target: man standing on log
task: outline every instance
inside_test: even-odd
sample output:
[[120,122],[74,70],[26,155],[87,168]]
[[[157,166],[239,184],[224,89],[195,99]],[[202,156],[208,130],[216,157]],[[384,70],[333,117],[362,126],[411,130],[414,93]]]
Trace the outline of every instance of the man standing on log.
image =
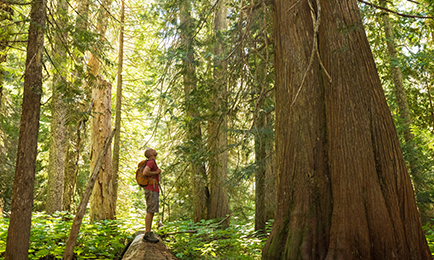
[[147,207],[146,211],[145,224],[145,234],[143,240],[155,243],[159,241],[151,230],[152,223],[154,214],[159,212],[159,179],[161,171],[158,167],[156,163],[157,151],[151,148],[146,148],[145,155],[147,159],[145,168],[144,168],[143,172],[145,176],[149,176],[151,180],[149,184],[143,187],[145,194]]

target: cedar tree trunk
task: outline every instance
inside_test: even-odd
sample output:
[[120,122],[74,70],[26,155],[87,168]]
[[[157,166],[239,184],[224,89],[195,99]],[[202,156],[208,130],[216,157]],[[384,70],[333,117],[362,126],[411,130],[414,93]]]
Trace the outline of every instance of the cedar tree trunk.
[[208,215],[208,219],[223,218],[229,213],[229,203],[228,192],[225,183],[227,179],[227,164],[228,160],[227,145],[227,117],[226,113],[227,95],[227,90],[226,71],[227,65],[225,60],[224,32],[227,28],[227,23],[226,19],[227,11],[224,0],[219,0],[216,6],[216,13],[214,23],[214,30],[216,41],[214,47],[214,67],[213,76],[214,80],[213,93],[213,117],[211,121],[209,138],[211,154],[210,163],[210,201]]
[[421,225],[409,176],[404,161],[397,136],[363,27],[356,0],[344,0],[288,1],[276,0],[274,17],[276,88],[276,147],[278,202],[272,233],[263,250],[263,259],[407,259],[432,259]]
[[200,122],[197,118],[199,114],[193,93],[196,88],[196,69],[194,63],[194,52],[192,44],[193,27],[192,26],[192,19],[190,11],[191,8],[189,0],[182,0],[180,4],[180,20],[181,24],[180,29],[181,47],[186,54],[183,61],[183,72],[182,70],[185,99],[185,106],[186,114],[189,119],[186,123],[187,127],[187,140],[186,142],[189,146],[189,155],[191,159],[191,182],[193,194],[193,218],[195,222],[205,219],[206,215],[207,199],[208,199],[206,181],[206,174],[205,169],[202,163],[198,158],[200,153],[198,147],[201,147],[202,137]]

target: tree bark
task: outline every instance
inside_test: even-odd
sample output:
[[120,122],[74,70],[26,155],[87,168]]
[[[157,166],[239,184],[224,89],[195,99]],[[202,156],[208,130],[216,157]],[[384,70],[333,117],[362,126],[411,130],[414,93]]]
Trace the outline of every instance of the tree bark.
[[255,231],[265,232],[266,216],[266,206],[265,202],[266,182],[266,166],[265,162],[266,158],[266,151],[265,147],[266,143],[266,136],[264,135],[265,129],[265,114],[263,109],[259,108],[255,116],[255,127],[254,131],[255,139],[255,160],[256,164],[255,175]]
[[227,145],[227,110],[226,106],[227,102],[227,92],[226,71],[227,65],[225,60],[224,31],[227,30],[227,23],[226,19],[227,11],[224,0],[219,0],[216,6],[216,11],[214,23],[214,31],[216,39],[214,50],[214,66],[213,77],[215,83],[213,87],[213,116],[211,120],[209,138],[211,155],[210,162],[210,194],[208,216],[209,219],[220,218],[226,217],[229,212],[229,204],[228,193],[224,183],[227,181],[227,164],[228,160]]
[[[73,221],[72,227],[66,243],[63,258],[64,260],[68,260],[72,259],[74,249],[83,218],[93,189],[100,171],[101,167],[103,167],[104,161],[107,160],[107,154],[111,145],[112,138],[116,131],[115,128],[111,133],[105,140],[102,148],[100,151],[91,175],[88,182],[87,186],[79,205],[77,213]],[[111,157],[108,158],[111,159]]]
[[31,216],[33,204],[33,193],[35,177],[38,133],[39,129],[40,109],[40,102],[42,94],[42,69],[43,63],[42,56],[44,45],[44,30],[46,19],[46,0],[34,0],[32,4],[30,15],[30,24],[28,36],[26,67],[24,78],[24,88],[18,150],[13,191],[10,222],[8,230],[5,258],[6,260],[15,259],[27,259],[30,239]]
[[[85,132],[86,126],[87,116],[82,116],[76,120],[77,124],[76,127],[67,128],[67,139],[71,140],[66,152],[67,155],[65,171],[64,190],[63,209],[70,212],[72,209],[71,205],[73,201],[73,197],[75,192],[78,174],[78,164],[80,156],[81,142],[81,131]],[[89,1],[86,0],[79,1],[78,10],[79,15],[76,17],[75,26],[76,31],[83,32],[87,30],[89,7]],[[69,103],[67,106],[67,114],[78,114],[77,112],[79,108],[77,109],[76,103]],[[84,64],[83,56],[76,55],[77,65],[79,66]],[[81,79],[86,77],[83,75],[76,75],[75,79],[82,83],[83,83]],[[73,36],[77,39],[83,33],[78,33]]]
[[263,250],[263,259],[432,259],[420,222],[412,188],[397,136],[363,27],[356,0],[278,1],[275,4],[274,25],[276,86],[276,154],[278,181],[278,204],[272,233]]
[[[66,55],[65,47],[64,44],[68,42],[67,35],[61,32],[58,32],[55,37],[55,48],[53,58],[57,70],[53,77],[52,94],[51,109],[52,113],[49,155],[48,178],[48,191],[46,201],[46,210],[47,214],[52,214],[57,211],[62,211],[64,184],[65,156],[66,128],[65,130],[66,112],[65,102],[63,100],[67,82],[65,78],[62,75],[64,64],[63,60]],[[57,14],[59,19],[57,23],[61,29],[67,24],[69,4],[64,0],[59,0],[57,4]]]
[[[99,74],[99,68],[100,50],[94,49],[90,57],[88,65],[90,72],[94,79],[92,83],[92,100],[94,104],[92,112],[93,115],[91,123],[92,154],[91,157],[91,171],[94,168],[96,159],[94,155],[98,154],[102,147],[105,139],[110,133],[111,121],[111,84],[105,81]],[[116,214],[115,202],[113,199],[113,183],[112,154],[110,147],[105,162],[101,168],[101,172],[98,176],[97,184],[93,192],[90,203],[91,221],[114,219]],[[105,35],[108,18],[109,15],[105,9],[109,9],[112,0],[103,0],[101,9],[97,19],[97,29],[102,38]]]
[[78,158],[75,156],[77,155],[75,151],[72,147],[68,147],[67,152],[66,158],[65,173],[64,183],[63,198],[62,207],[64,211],[71,212],[72,208],[71,206],[73,203],[73,199],[75,191],[78,174]]
[[116,208],[117,197],[118,185],[119,174],[120,140],[121,119],[122,93],[122,76],[123,68],[124,36],[124,17],[125,15],[124,0],[121,0],[121,17],[120,22],[121,22],[119,38],[119,57],[117,77],[117,82],[116,105],[116,109],[115,128],[120,130],[116,132],[114,139],[113,164],[113,199]]
[[196,89],[196,69],[194,63],[194,52],[192,42],[193,29],[192,24],[192,19],[190,11],[190,0],[182,0],[180,4],[180,28],[181,48],[185,51],[186,55],[183,61],[183,67],[182,72],[184,88],[185,102],[184,100],[185,109],[188,120],[186,123],[187,127],[186,134],[187,138],[186,143],[189,147],[189,153],[188,158],[190,158],[191,164],[191,170],[190,174],[193,194],[193,218],[195,222],[199,221],[206,218],[207,209],[207,202],[208,198],[207,193],[207,178],[205,168],[200,159],[200,149],[202,141],[202,134],[200,122],[197,118],[199,115],[197,105],[194,100],[194,92]]
[[[92,172],[96,165],[96,155],[99,154],[104,144],[104,140],[110,135],[111,113],[110,109],[111,105],[111,84],[100,78],[98,78],[98,87],[93,88],[92,96],[95,101],[94,103],[93,116],[91,120],[91,127],[92,131],[91,135],[92,141],[91,166]],[[115,206],[113,200],[113,187],[112,158],[111,147],[109,147],[99,173],[96,184],[90,202],[90,214],[92,222],[100,220],[113,219],[115,218]]]

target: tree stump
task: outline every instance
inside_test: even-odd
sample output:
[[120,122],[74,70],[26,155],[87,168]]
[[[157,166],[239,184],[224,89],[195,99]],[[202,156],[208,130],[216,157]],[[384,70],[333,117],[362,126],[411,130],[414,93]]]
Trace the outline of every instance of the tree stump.
[[179,260],[171,254],[168,249],[161,240],[159,237],[160,242],[156,243],[153,243],[145,241],[143,239],[144,234],[137,235],[128,248],[122,258],[122,260]]

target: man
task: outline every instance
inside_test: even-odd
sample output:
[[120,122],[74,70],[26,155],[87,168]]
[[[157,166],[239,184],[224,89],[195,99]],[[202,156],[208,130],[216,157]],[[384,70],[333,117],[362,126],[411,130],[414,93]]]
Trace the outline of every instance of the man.
[[157,151],[151,148],[147,148],[145,152],[145,156],[147,159],[146,165],[142,173],[146,176],[150,176],[153,180],[147,186],[143,187],[145,194],[147,207],[145,221],[145,234],[143,240],[155,243],[159,241],[154,235],[151,231],[152,221],[153,221],[154,213],[159,213],[159,179],[161,171],[158,167],[156,163]]

